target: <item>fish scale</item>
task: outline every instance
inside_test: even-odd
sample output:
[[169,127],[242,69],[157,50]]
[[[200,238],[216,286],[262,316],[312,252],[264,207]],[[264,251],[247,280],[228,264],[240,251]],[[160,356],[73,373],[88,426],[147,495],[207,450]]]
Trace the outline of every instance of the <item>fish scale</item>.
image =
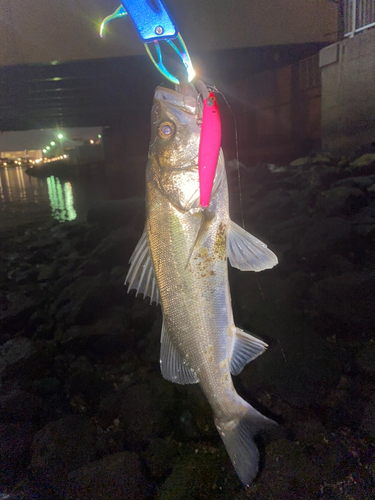
[[[212,408],[216,425],[239,477],[244,484],[249,484],[258,471],[258,452],[252,436],[272,422],[256,410],[238,395],[234,388],[231,375],[240,373],[244,366],[263,352],[267,346],[264,342],[239,329],[234,325],[228,276],[227,258],[238,269],[258,271],[271,268],[277,263],[277,258],[264,244],[231,221],[229,215],[228,189],[223,155],[220,151],[209,207],[204,209],[199,204],[198,150],[200,137],[199,107],[190,87],[188,95],[160,87],[156,89],[151,120],[152,128],[149,156],[146,172],[146,224],[144,233],[132,257],[127,280],[133,288],[152,298],[160,297],[163,314],[160,360],[162,374],[166,379],[180,384],[199,383]],[[156,280],[159,295],[150,284]],[[145,256],[144,248],[149,248]]]

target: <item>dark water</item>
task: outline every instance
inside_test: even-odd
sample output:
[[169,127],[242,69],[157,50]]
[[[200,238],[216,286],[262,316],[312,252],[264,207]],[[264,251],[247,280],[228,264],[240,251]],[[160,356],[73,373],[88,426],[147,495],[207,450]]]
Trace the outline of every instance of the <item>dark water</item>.
[[85,220],[89,207],[99,201],[111,198],[110,188],[104,182],[83,182],[79,180],[65,180],[53,175],[46,178],[38,178],[26,175],[23,167],[13,168],[0,168],[0,228],[37,221],[45,222],[55,220],[62,222],[75,220],[80,221]]

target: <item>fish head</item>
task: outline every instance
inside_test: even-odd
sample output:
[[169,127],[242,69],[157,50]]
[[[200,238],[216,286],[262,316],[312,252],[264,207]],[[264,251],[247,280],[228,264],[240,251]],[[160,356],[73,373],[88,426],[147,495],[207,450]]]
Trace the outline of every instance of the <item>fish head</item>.
[[158,87],[155,92],[153,106],[151,116],[151,137],[149,153],[150,158],[155,159],[160,169],[185,169],[198,164],[198,157],[200,137],[199,110],[197,94],[193,86],[182,88],[182,93],[162,87]]

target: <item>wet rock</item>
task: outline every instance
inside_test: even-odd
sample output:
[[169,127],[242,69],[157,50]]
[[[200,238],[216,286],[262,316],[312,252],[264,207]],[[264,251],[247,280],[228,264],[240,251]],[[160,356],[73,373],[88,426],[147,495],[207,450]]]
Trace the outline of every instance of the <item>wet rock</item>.
[[98,276],[93,277],[91,276],[79,278],[65,288],[60,295],[55,305],[56,313],[56,320],[63,321],[68,325],[82,325],[90,323],[99,318],[111,300],[111,289],[108,285],[109,280],[107,275],[103,273]]
[[[153,438],[159,437],[168,422],[166,418],[163,418],[163,413],[160,407],[160,403],[165,403],[165,401],[158,401],[157,393],[153,392],[150,384],[137,384],[128,388],[123,397],[118,417],[120,422],[120,426],[124,429],[128,441],[134,446],[139,446],[140,443],[149,441]],[[166,390],[164,397],[168,394]]]
[[365,405],[362,418],[360,429],[362,432],[373,439],[375,438],[375,397],[373,396]]
[[333,217],[341,215],[350,215],[357,212],[368,204],[366,197],[360,189],[343,186],[339,186],[330,189],[319,194],[316,203],[316,207],[322,209],[328,217]]
[[352,225],[354,232],[359,235],[366,237],[371,235],[375,230],[375,207],[373,204],[372,206],[368,206],[363,209],[354,216],[350,218],[350,222]]
[[300,251],[302,255],[308,256],[321,254],[333,251],[337,246],[348,239],[350,234],[350,224],[345,219],[338,217],[332,217],[321,220],[318,220],[311,225],[302,236],[300,242]]
[[0,347],[0,375],[4,373],[7,368],[22,360],[29,358],[34,351],[34,345],[32,341],[24,337],[20,337],[8,341]]
[[156,439],[152,440],[144,454],[148,468],[153,476],[160,478],[164,477],[172,471],[174,462],[178,454],[178,443],[168,437],[167,439]]
[[370,175],[374,173],[375,163],[375,156],[374,152],[369,154],[365,154],[361,156],[355,160],[350,164],[349,169],[356,172],[356,175]]
[[83,416],[69,415],[61,419],[51,423],[36,433],[33,439],[32,446],[32,454],[30,467],[34,475],[45,481],[56,490],[59,491],[66,480],[70,472],[80,467],[85,465],[91,460],[95,458],[96,448],[95,444],[96,436],[96,431],[94,426],[89,419]]
[[350,272],[337,276],[324,279],[317,283],[313,286],[311,292],[315,305],[317,314],[326,314],[337,320],[341,324],[351,325],[352,334],[357,335],[357,330],[360,325],[365,328],[372,328],[375,321],[375,310],[373,302],[373,297],[375,293],[375,275],[373,272],[364,271],[360,272]]
[[27,245],[27,249],[30,250],[50,249],[50,248],[54,247],[56,243],[55,239],[51,238],[46,238],[48,239],[44,239],[36,241],[35,241]]
[[0,326],[1,330],[15,333],[25,327],[29,318],[45,300],[44,294],[37,287],[32,287],[28,293],[25,286],[23,290],[24,291],[14,292],[7,294],[6,300],[0,313]]
[[375,375],[375,339],[371,339],[358,353],[356,357],[356,361],[359,367],[362,371],[371,375]]
[[32,437],[32,431],[30,423],[8,423],[0,423],[0,482],[1,486],[14,483],[17,478],[21,476],[28,462],[29,449]]
[[288,441],[284,439],[280,439],[269,444],[266,448],[264,469],[255,490],[262,492],[262,497],[267,498],[286,500],[289,498],[299,498],[303,499],[316,498],[319,490],[320,472],[319,468],[305,456],[300,443]]
[[143,224],[136,229],[121,228],[111,232],[93,251],[92,256],[99,260],[105,268],[109,270],[116,266],[125,264],[123,263],[128,261],[142,233]]
[[138,500],[150,498],[151,489],[149,484],[143,475],[138,457],[136,453],[126,452],[121,452],[105,457],[101,460],[95,461],[69,474],[68,480],[65,489],[66,498],[73,498],[83,500]]
[[101,358],[119,357],[128,350],[134,348],[136,337],[135,332],[128,328],[128,323],[124,315],[124,310],[112,308],[107,315],[92,325],[82,326],[73,326],[66,330],[59,339],[61,345],[73,352],[79,354],[90,352]]
[[88,211],[87,220],[89,223],[96,224],[103,227],[113,229],[122,227],[143,228],[145,215],[145,201],[143,197],[134,197],[129,199],[108,201],[102,202],[93,207]]
[[299,158],[291,162],[290,165],[292,167],[300,167],[306,165],[309,161],[309,159],[305,157],[301,157],[303,158]]
[[365,191],[375,183],[375,175],[371,175],[369,176],[350,177],[338,181],[332,184],[332,188],[337,187],[344,186],[352,188],[357,188],[361,189]]
[[43,404],[41,399],[33,394],[27,393],[18,389],[14,389],[8,393],[0,395],[0,421],[5,422],[21,422],[32,421],[40,412]]
[[212,499],[227,498],[236,498],[241,488],[239,481],[236,477],[232,466],[223,446],[218,442],[214,446],[210,443],[195,443],[189,446],[180,447],[179,454],[173,461],[173,470],[160,489],[159,494],[160,500],[192,500],[198,498],[208,498]]

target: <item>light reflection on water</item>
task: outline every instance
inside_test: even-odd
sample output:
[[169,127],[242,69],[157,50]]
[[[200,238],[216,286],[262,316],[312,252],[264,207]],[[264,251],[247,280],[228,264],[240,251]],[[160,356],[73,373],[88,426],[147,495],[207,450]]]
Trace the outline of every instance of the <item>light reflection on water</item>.
[[[76,194],[84,198],[82,191],[78,185],[75,190],[72,182],[61,180],[57,177],[51,176],[46,179],[33,177],[29,176],[23,172],[23,168],[20,166],[9,168],[0,168],[0,226],[8,226],[35,221],[48,221],[52,218],[62,222],[75,220],[78,214],[76,207]],[[84,217],[86,210],[85,201],[81,199],[79,204],[82,217]]]
[[48,193],[50,201],[52,213],[52,216],[60,222],[71,221],[77,219],[77,214],[74,208],[72,187],[70,182],[65,182],[62,184],[59,178],[55,178],[54,176],[49,176],[47,180]]

